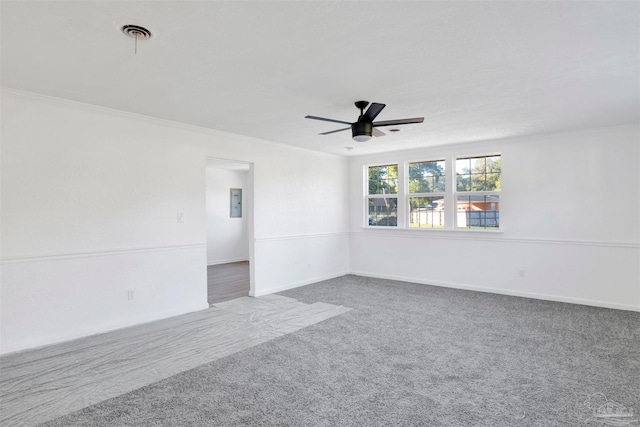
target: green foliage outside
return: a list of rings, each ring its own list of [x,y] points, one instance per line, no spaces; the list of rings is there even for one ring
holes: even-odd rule
[[[445,188],[444,161],[435,161],[431,162],[409,163],[409,193],[425,193],[444,192]]]
[[[379,166],[369,167],[368,171],[369,177],[369,194],[397,194],[398,180],[398,165],[386,165],[384,166]]]
[[[496,191],[501,189],[501,160],[500,156],[491,156],[489,157],[483,157],[467,159],[458,159],[456,162],[456,185],[457,191]]]

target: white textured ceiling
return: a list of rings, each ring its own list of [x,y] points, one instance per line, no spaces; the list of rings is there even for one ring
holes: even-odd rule
[[[15,88],[341,155],[353,155],[401,149],[633,123],[640,120],[640,1],[473,2],[319,1],[1,1],[2,86]],[[402,131],[363,143],[352,142],[349,130],[325,137],[316,134],[344,126],[304,119],[307,114],[354,122],[359,114],[352,102],[361,99],[388,104],[377,120],[424,116],[425,123],[401,126]],[[123,24],[144,25],[154,33],[153,39],[139,43],[136,56],[132,40],[118,31]]]

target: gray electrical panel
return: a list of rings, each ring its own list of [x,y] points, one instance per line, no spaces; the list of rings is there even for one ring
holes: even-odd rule
[[[242,218],[242,189],[234,188],[230,188],[230,218]]]

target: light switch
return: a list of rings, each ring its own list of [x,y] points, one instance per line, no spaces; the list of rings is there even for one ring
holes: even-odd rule
[[[178,212],[177,215],[177,222],[180,223],[184,223],[184,213],[182,212]]]

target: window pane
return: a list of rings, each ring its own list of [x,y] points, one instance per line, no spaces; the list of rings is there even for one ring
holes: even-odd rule
[[[471,189],[471,175],[469,174],[457,174],[456,179],[456,190],[459,191],[470,191]]]
[[[486,157],[486,172],[496,172],[500,173],[501,171],[501,156],[497,155],[495,156]]]
[[[474,173],[484,173],[486,169],[486,164],[485,157],[475,157],[477,158],[472,158],[468,159],[470,163],[470,170]]]
[[[486,177],[485,176],[486,182],[485,186],[487,191],[493,191],[500,190],[501,188],[501,175],[499,171],[494,173],[492,172],[487,172]]]
[[[445,188],[445,161],[430,161],[428,162],[419,162],[409,163],[409,193],[421,193],[444,192]]]
[[[398,165],[385,165],[383,166],[377,166],[369,167],[368,172],[368,179],[369,183],[368,188],[369,194],[397,194]]]
[[[457,219],[456,224],[458,228],[479,229],[495,229],[499,228],[499,195],[466,195],[457,197]]]
[[[486,189],[486,175],[483,173],[475,173],[471,175],[471,186],[470,190],[473,191],[485,191]]]
[[[501,158],[498,154],[494,156],[456,159],[456,191],[499,191],[501,188]]]
[[[466,175],[471,173],[471,163],[469,158],[465,158],[461,159],[457,159],[456,162],[456,174]]]
[[[368,198],[368,224],[371,226],[397,226],[397,198]]]
[[[495,191],[501,189],[501,156],[492,156],[485,159],[487,160],[486,167],[486,187],[488,191]]]
[[[441,197],[435,197],[431,198],[427,197],[411,197],[409,200],[410,222],[410,227],[415,228],[444,228],[444,199]]]

